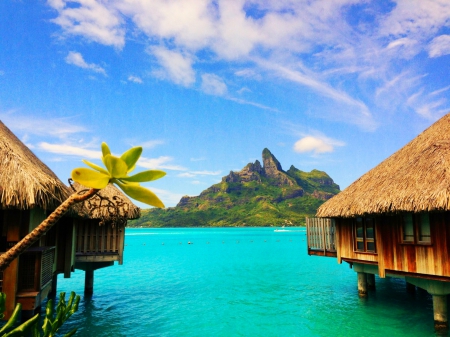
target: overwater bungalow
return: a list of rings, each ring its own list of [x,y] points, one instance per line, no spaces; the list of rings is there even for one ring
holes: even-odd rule
[[[24,318],[31,316],[39,309],[42,303],[50,293],[56,293],[57,274],[63,273],[65,277],[70,277],[75,268],[86,270],[88,286],[86,292],[91,293],[93,289],[93,270],[112,265],[114,261],[123,262],[124,237],[124,228],[127,219],[139,217],[139,209],[135,206],[120,192],[112,186],[108,186],[95,197],[81,205],[77,205],[38,241],[9,265],[0,275],[0,290],[7,295],[5,319],[9,318],[17,302],[22,304],[22,314]],[[8,250],[35,228],[74,191],[60,181],[52,171],[29,150],[1,121],[0,124],[0,253]],[[81,187],[74,186],[79,191]]]
[[[84,203],[84,209],[88,212],[88,217],[78,222],[75,237],[75,269],[80,269],[85,271],[85,294],[92,294],[94,285],[94,271],[101,268],[112,266],[117,261],[119,265],[123,265],[123,257],[125,234],[125,227],[128,220],[135,219],[140,217],[140,209],[136,206],[121,192],[113,185],[109,185],[89,200]],[[84,187],[76,183],[72,185],[76,191],[81,191]]]
[[[307,220],[308,254],[322,256],[336,257],[338,263],[347,262],[357,273],[359,296],[366,296],[368,287],[374,286],[375,276],[404,278],[409,286],[422,288],[432,294],[435,328],[448,328],[447,309],[447,296],[450,292],[450,113],[427,129],[405,146],[361,177],[340,193],[323,204],[317,211],[316,218]]]

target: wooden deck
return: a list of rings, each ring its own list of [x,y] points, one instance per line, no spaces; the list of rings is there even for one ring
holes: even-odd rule
[[[337,255],[335,239],[335,225],[334,220],[325,218],[306,218],[307,234],[307,243],[308,255],[312,255],[332,257],[336,257]]]

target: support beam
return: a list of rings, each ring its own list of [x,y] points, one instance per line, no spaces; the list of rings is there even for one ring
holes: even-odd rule
[[[367,274],[363,272],[357,272],[358,284],[358,293],[360,297],[367,297]]]
[[[93,269],[89,269],[85,271],[85,285],[84,294],[87,295],[91,295],[93,294],[94,286],[94,271]]]
[[[373,274],[367,274],[367,288],[370,290],[375,290],[376,287],[375,282],[375,275]]]
[[[433,303],[434,318],[434,322],[435,330],[440,331],[444,330],[448,330],[447,306],[447,295],[432,295]]]
[[[406,289],[408,293],[415,293],[416,290],[416,286],[408,282],[406,282]]]
[[[58,274],[55,273],[52,278],[52,287],[49,293],[49,297],[55,298],[57,293],[57,284]]]

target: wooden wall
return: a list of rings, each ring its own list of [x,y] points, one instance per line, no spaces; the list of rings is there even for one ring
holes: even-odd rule
[[[399,217],[386,217],[380,218],[380,224],[377,226],[380,239],[378,245],[382,254],[379,267],[380,271],[385,270],[450,277],[450,242],[449,238],[450,234],[450,223],[448,213],[431,213],[430,218],[431,244],[427,245],[402,243],[401,232],[401,223]]]
[[[376,264],[378,261],[378,254],[358,252],[354,250],[354,235],[352,223],[353,219],[337,219],[336,222],[337,249],[338,253],[338,262],[340,263],[342,259],[363,261],[367,262],[371,264]]]
[[[377,250],[376,254],[354,252],[354,235],[351,219],[337,219],[336,222],[338,242],[338,256],[339,262],[343,259],[351,262],[360,261],[364,263],[378,263],[379,273],[379,277],[385,277],[386,272],[412,273],[425,276],[430,275],[441,277],[450,277],[450,212],[443,212],[439,213],[430,213],[431,245],[402,243],[401,220],[400,216],[383,216],[375,218],[376,228],[376,244]]]

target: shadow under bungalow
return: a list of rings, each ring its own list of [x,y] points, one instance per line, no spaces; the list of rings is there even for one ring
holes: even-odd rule
[[[405,279],[408,287],[415,289],[416,286],[425,290],[432,295],[435,329],[448,329],[448,321],[447,296],[450,292],[450,114],[447,114],[401,149],[362,176],[343,191],[323,204],[318,210],[315,218],[307,219],[308,254],[312,255],[336,257],[338,263],[347,262],[357,274],[359,296],[367,296],[367,288],[375,285],[375,275],[384,278],[388,276]]]
[[[22,304],[22,319],[34,315],[48,295],[56,295],[57,275],[62,273],[67,279],[75,269],[85,270],[85,294],[93,294],[94,270],[110,266],[116,261],[122,265],[126,220],[140,217],[140,210],[126,197],[113,186],[108,186],[91,199],[74,207],[51,229],[38,241],[11,263],[0,275],[0,290],[6,294],[6,306],[5,319],[9,319],[17,302]],[[5,252],[35,228],[58,206],[71,194],[84,188],[78,184],[70,187],[63,184],[49,168],[41,161],[0,121],[0,252]]]

